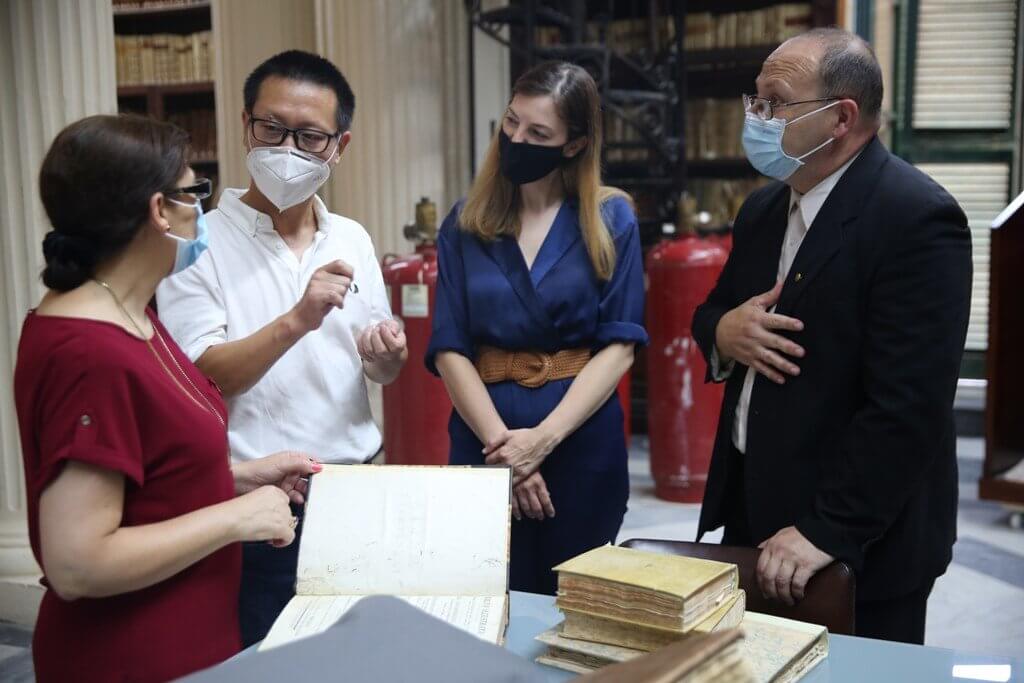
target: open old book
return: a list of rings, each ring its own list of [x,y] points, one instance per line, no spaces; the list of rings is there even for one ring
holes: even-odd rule
[[[511,469],[504,467],[472,467],[328,465],[311,478],[298,559],[296,594],[279,616],[259,648],[264,650],[324,631],[365,595],[394,595],[451,624],[492,643],[502,644],[508,617],[508,564],[510,533]]]

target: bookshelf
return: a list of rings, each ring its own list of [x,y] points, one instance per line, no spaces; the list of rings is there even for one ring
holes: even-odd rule
[[[689,194],[694,212],[711,217],[711,228],[728,228],[748,192],[765,182],[747,162],[740,145],[743,117],[740,94],[752,92],[763,61],[782,41],[813,27],[837,24],[837,0],[510,0],[508,7],[484,12],[476,0],[465,0],[471,26],[510,48],[511,81],[532,65],[547,59],[562,59],[582,65],[596,78],[605,112],[603,162],[605,182],[628,191],[634,198],[645,248],[663,239],[662,224],[678,222],[683,198]],[[640,352],[632,374],[632,410],[634,431],[646,432],[646,402],[645,359]]]
[[[211,0],[114,0],[112,18],[115,37],[118,111],[135,113],[174,123],[189,132],[191,139],[191,163],[197,175],[211,178],[216,193],[218,182],[216,111],[214,91]]]
[[[605,117],[604,169],[606,181],[629,191],[636,200],[644,243],[648,246],[662,237],[661,224],[676,221],[679,203],[684,191],[697,195],[698,210],[724,216],[724,228],[732,218],[729,212],[703,202],[749,188],[759,176],[744,158],[739,142],[743,121],[740,94],[751,91],[764,59],[784,40],[812,27],[836,23],[836,0],[515,0],[498,10],[480,11],[478,2],[466,1],[472,25],[510,48],[512,80],[533,64],[548,59],[563,59],[583,65],[594,75],[602,94]],[[714,188],[715,183],[730,186],[722,190]],[[506,26],[508,38],[501,37]]]

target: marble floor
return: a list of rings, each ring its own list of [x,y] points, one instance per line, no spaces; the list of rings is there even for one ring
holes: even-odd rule
[[[978,500],[977,493],[984,445],[982,439],[960,439],[958,443],[960,478],[959,539],[954,549],[954,560],[946,574],[937,581],[929,605],[926,640],[928,645],[958,649],[966,652],[1024,657],[1024,530],[1011,528],[1009,512],[998,505]],[[647,442],[643,436],[633,440],[630,458],[631,494],[629,508],[619,540],[635,537],[694,540],[700,506],[665,502],[654,497],[654,483],[649,471]],[[0,621],[0,681],[15,683],[33,680],[30,650],[31,631]],[[704,540],[717,541],[720,532]]]

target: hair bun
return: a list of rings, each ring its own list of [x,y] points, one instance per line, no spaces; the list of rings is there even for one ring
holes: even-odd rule
[[[43,253],[46,265],[42,275],[43,282],[48,288],[65,291],[78,287],[90,277],[97,262],[98,256],[96,245],[83,238],[55,231],[48,232],[43,241]]]

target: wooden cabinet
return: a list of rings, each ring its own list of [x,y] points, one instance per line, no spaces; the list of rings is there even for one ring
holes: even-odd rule
[[[1024,307],[1021,303],[1021,294],[1024,289],[1024,271],[1020,268],[1024,260],[1024,192],[994,221],[991,244],[989,316],[989,345],[987,354],[986,449],[983,473],[979,488],[980,498],[1024,507]]]

